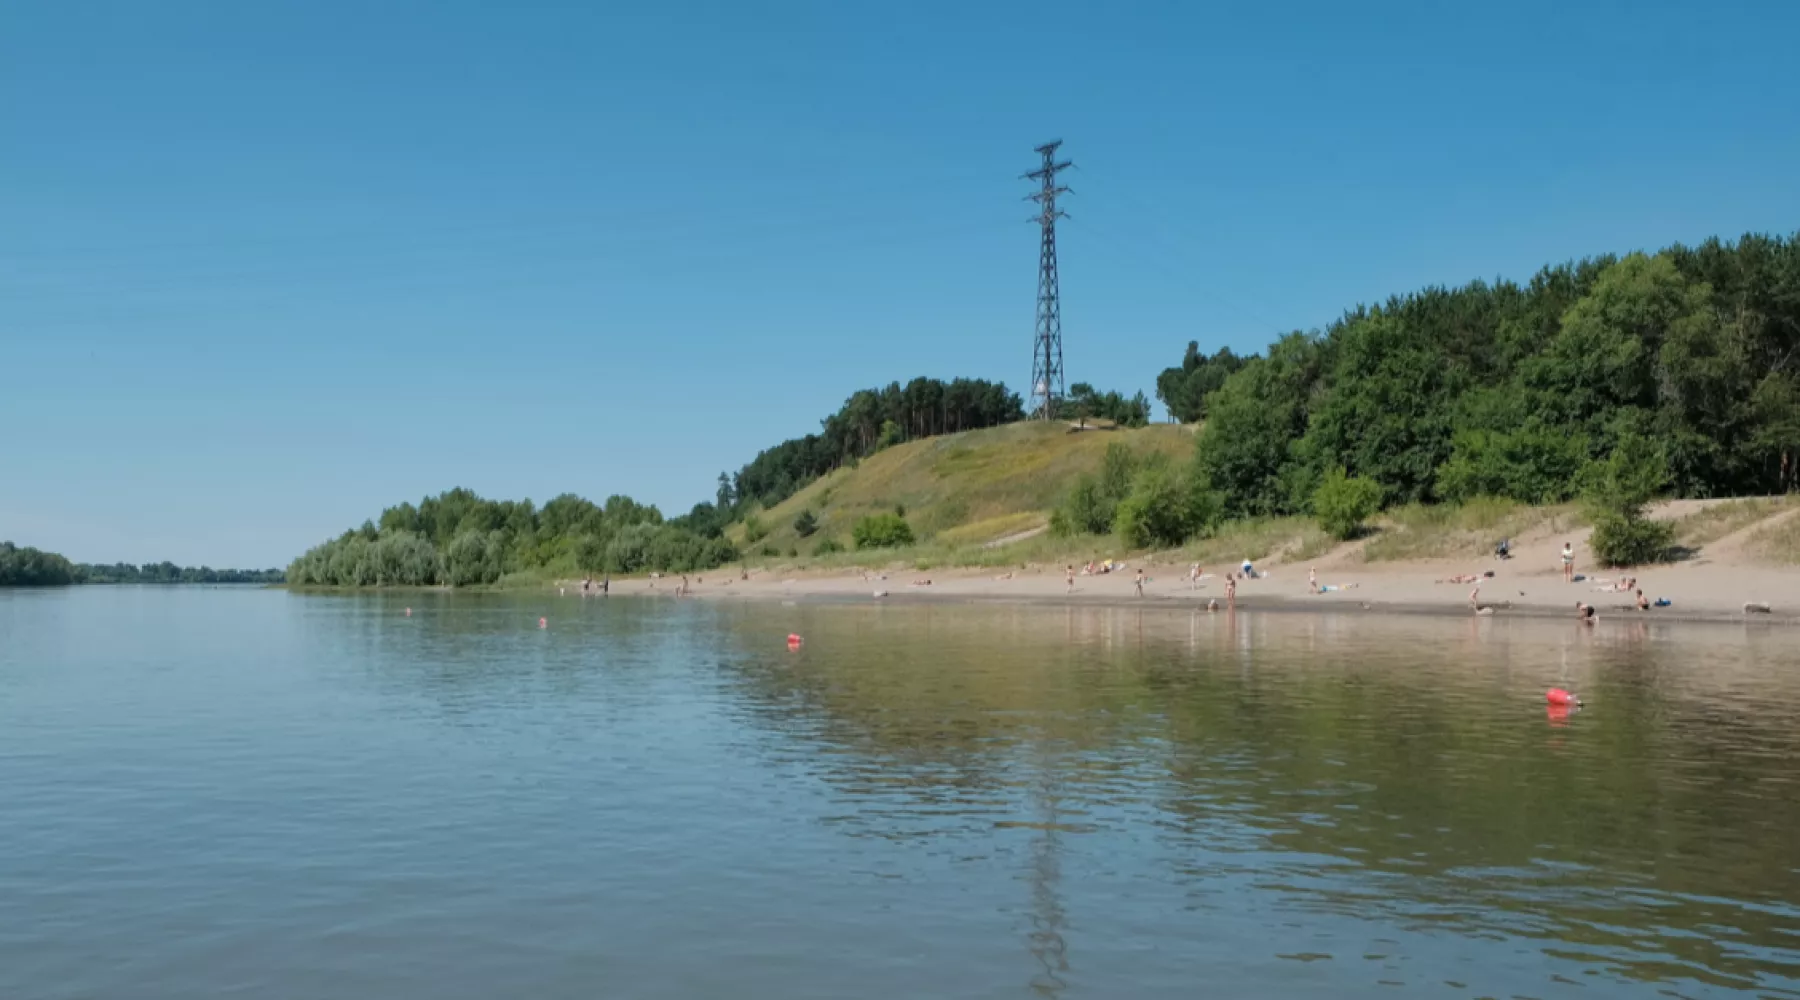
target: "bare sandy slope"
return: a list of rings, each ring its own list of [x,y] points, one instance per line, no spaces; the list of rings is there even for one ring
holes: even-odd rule
[[[1264,577],[1239,582],[1236,602],[1239,609],[1373,611],[1471,614],[1471,584],[1438,583],[1458,574],[1495,574],[1482,580],[1475,599],[1498,615],[1573,616],[1577,600],[1597,605],[1603,619],[1624,617],[1800,623],[1800,571],[1756,565],[1742,556],[1742,540],[1756,525],[1713,542],[1692,560],[1625,571],[1594,569],[1587,546],[1588,528],[1556,535],[1541,532],[1514,541],[1514,557],[1503,562],[1490,557],[1450,561],[1364,563],[1358,544],[1346,545],[1311,563],[1258,565]],[[1186,567],[1152,558],[1143,563],[1148,578],[1141,599],[1135,593],[1136,562],[1119,573],[1077,577],[1073,591],[1068,590],[1063,566],[1030,566],[999,574],[991,570],[750,572],[748,579],[729,569],[689,576],[689,597],[703,599],[1012,602],[1063,605],[1153,605],[1190,608],[1224,600],[1224,574],[1237,566],[1208,566],[1198,587],[1189,586]],[[681,577],[613,581],[613,594],[673,597]],[[1635,596],[1608,588],[1623,575],[1635,576],[1648,599],[1667,598],[1672,606],[1641,612],[1631,607]],[[1563,541],[1574,542],[1579,582],[1564,582],[1559,555]],[[1655,516],[1676,517],[1691,512],[1699,500],[1664,505]],[[1308,571],[1316,568],[1319,583],[1341,589],[1313,594]],[[1746,614],[1745,603],[1769,604],[1772,614]],[[579,582],[566,586],[570,597],[579,593]],[[1799,510],[1777,516],[1800,516]]]

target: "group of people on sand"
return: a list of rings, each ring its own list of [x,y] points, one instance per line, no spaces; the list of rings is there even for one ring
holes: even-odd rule
[[[597,585],[591,575],[583,579],[582,588],[582,595],[586,597],[596,593],[603,597],[609,596],[610,586],[610,574],[603,578]]]

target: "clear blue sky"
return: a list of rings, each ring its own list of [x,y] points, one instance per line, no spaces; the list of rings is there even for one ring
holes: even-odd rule
[[[910,3],[83,2],[0,3],[0,536],[89,559],[271,566],[400,500],[460,485],[500,498],[628,493],[675,513],[711,495],[715,476],[781,439],[809,432],[855,388],[923,374],[1028,381],[1037,245],[1018,173],[1033,167],[1032,146],[1057,136],[1078,165],[1062,238],[1068,378],[1147,394],[1187,341],[1257,350],[1282,330],[1320,327],[1349,306],[1428,284],[1527,275],[1544,261],[1800,226],[1799,3],[1472,4]]]

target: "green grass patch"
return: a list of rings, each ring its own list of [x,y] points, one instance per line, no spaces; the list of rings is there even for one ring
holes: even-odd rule
[[[1080,474],[1098,470],[1107,445],[1120,441],[1138,451],[1162,453],[1179,462],[1188,460],[1194,444],[1191,430],[1171,425],[1156,425],[1136,430],[1072,433],[1060,422],[1027,421],[1006,426],[918,440],[890,447],[815,482],[759,517],[769,535],[747,547],[741,522],[727,530],[733,543],[756,552],[769,543],[784,551],[794,544],[809,552],[820,537],[848,543],[852,527],[859,518],[905,506],[907,520],[923,544],[951,552],[1040,524]],[[812,509],[819,525],[812,540],[798,540],[791,524],[801,509]],[[988,557],[971,553],[964,559],[986,566]]]

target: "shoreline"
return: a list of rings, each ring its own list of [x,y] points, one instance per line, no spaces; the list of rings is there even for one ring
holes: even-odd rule
[[[1495,597],[1481,603],[1492,612],[1477,614],[1466,601],[1467,585],[1421,583],[1406,571],[1363,572],[1351,589],[1315,595],[1306,589],[1305,572],[1288,567],[1283,579],[1270,578],[1240,582],[1235,611],[1280,614],[1390,614],[1473,619],[1512,618],[1576,620],[1574,604],[1577,599],[1598,608],[1598,623],[1640,622],[1739,623],[1789,626],[1800,624],[1800,601],[1774,603],[1770,613],[1746,613],[1742,601],[1728,601],[1715,592],[1710,600],[1679,599],[1674,606],[1643,611],[1624,607],[1633,598],[1628,592],[1594,592],[1588,580],[1570,584],[1555,580],[1497,576],[1483,583]],[[1143,597],[1136,597],[1132,572],[1077,578],[1077,590],[1069,594],[1062,576],[1028,569],[999,577],[934,574],[931,586],[915,586],[879,573],[861,574],[753,574],[749,580],[733,577],[725,583],[707,583],[704,573],[690,578],[688,599],[707,601],[771,602],[819,605],[889,604],[1139,609],[1206,613],[1209,599],[1220,602],[1215,614],[1229,614],[1223,599],[1223,582],[1214,576],[1192,590],[1185,580],[1172,584],[1151,577]],[[672,598],[680,577],[613,579],[610,596],[634,598]],[[1522,582],[1540,591],[1547,586],[1569,602],[1500,596]],[[1800,597],[1800,574],[1772,571],[1785,586],[1782,596]],[[580,598],[580,580],[551,585],[565,597]]]

